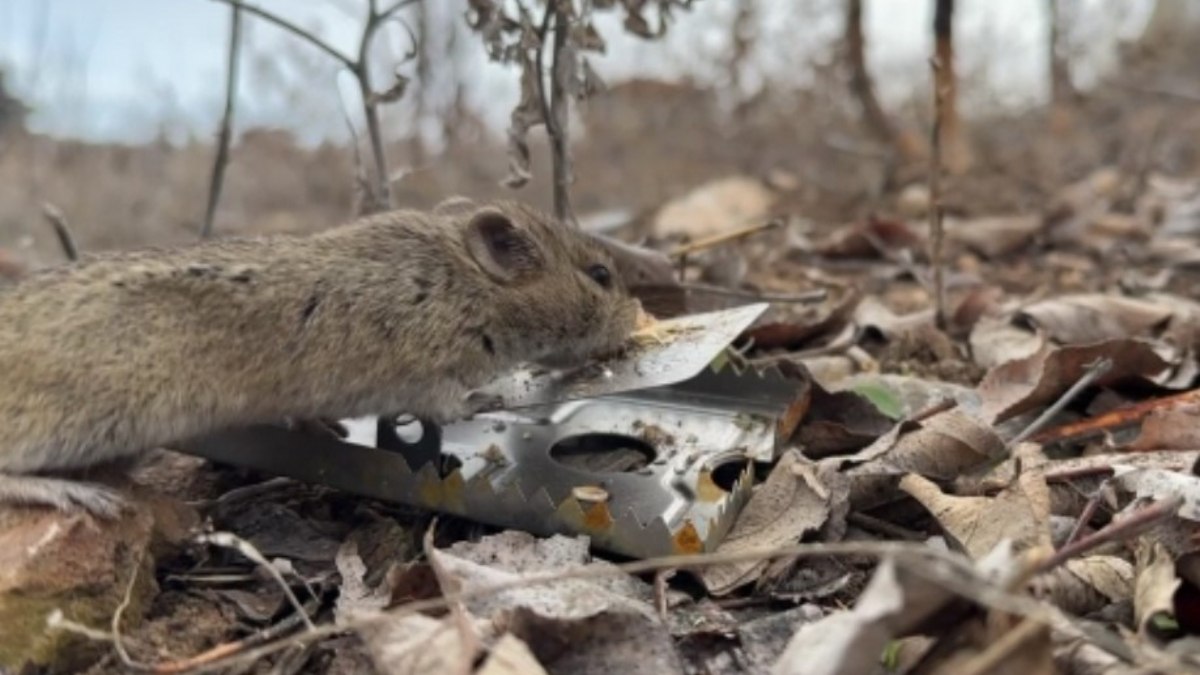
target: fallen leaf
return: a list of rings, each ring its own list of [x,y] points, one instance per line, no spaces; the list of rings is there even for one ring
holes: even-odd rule
[[[995,216],[974,218],[966,220],[948,219],[945,224],[947,241],[959,244],[988,258],[995,258],[1014,253],[1028,245],[1043,228],[1043,220],[1040,215],[1029,215]]]
[[[871,445],[850,456],[829,457],[821,461],[824,466],[843,467],[842,472],[850,481],[850,501],[856,509],[866,509],[892,500],[894,483],[905,474],[914,473],[940,480],[951,480],[963,473],[1003,456],[1005,452],[1004,444],[992,428],[966,412],[954,409],[938,413],[920,422],[902,421]]]
[[[904,249],[918,249],[924,246],[925,238],[904,221],[887,219],[870,216],[865,220],[840,227],[813,245],[814,252],[829,258],[847,258],[864,259],[887,258]]]
[[[718,547],[718,553],[763,549],[799,542],[804,534],[819,529],[829,518],[833,493],[821,483],[812,466],[795,451],[788,451],[778,462],[764,483],[757,487],[749,501],[739,514],[730,532]],[[725,595],[744,585],[755,582],[768,566],[768,560],[761,560],[710,566],[700,571],[699,576],[706,589],[714,596]]]
[[[731,176],[703,184],[679,198],[665,204],[654,217],[652,230],[655,235],[661,237],[684,235],[692,239],[705,238],[768,218],[775,199],[774,193],[760,181],[754,178],[742,176]]]
[[[523,641],[511,634],[506,634],[490,649],[484,662],[476,672],[477,675],[545,675],[546,672]]]
[[[1039,575],[1030,584],[1031,593],[1036,597],[1052,601],[1060,610],[1081,616],[1097,611],[1112,603],[1129,601],[1133,596],[1134,568],[1128,561],[1112,555],[1097,555],[1070,560],[1046,574]]]
[[[873,672],[887,643],[895,636],[903,634],[945,605],[953,596],[948,590],[920,575],[912,574],[889,558],[883,561],[851,610],[833,613],[818,621],[802,624],[771,671],[775,675],[814,675]]]
[[[1139,635],[1163,641],[1179,634],[1179,627],[1175,618],[1174,597],[1181,583],[1175,572],[1175,564],[1170,554],[1162,544],[1144,537],[1139,539],[1136,551],[1137,568],[1134,604],[1135,621]]]
[[[978,559],[990,552],[1002,541],[1011,541],[1017,553],[1032,548],[1051,548],[1049,525],[1050,496],[1044,481],[1037,472],[1023,472],[1017,481],[994,496],[956,496],[944,494],[934,482],[915,474],[906,475],[900,482],[899,487],[923,505],[937,521],[946,534],[973,559]]]
[[[1030,357],[996,366],[987,372],[977,389],[983,403],[982,413],[987,420],[998,423],[1022,413],[1051,403],[1081,378],[1091,365],[1106,357],[1114,365],[1094,382],[1095,387],[1107,386],[1132,377],[1150,379],[1167,371],[1169,367],[1149,342],[1127,339],[1118,339],[1087,345],[1056,347],[1044,347]]]
[[[1121,338],[1155,337],[1175,315],[1171,308],[1159,303],[1107,294],[1078,294],[1055,297],[1024,307],[1018,316],[1028,321],[1056,341],[1063,344],[1091,343]]]

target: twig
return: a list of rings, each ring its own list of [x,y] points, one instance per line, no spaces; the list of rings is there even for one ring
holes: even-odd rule
[[[572,181],[572,170],[569,143],[569,111],[568,88],[565,80],[567,69],[569,25],[568,14],[560,0],[549,0],[548,4],[554,6],[553,58],[551,68],[551,81],[550,116],[547,120],[547,129],[550,133],[553,156],[554,198],[556,215],[561,221],[575,224],[575,218],[570,197],[570,188]]]
[[[345,67],[353,71],[355,67],[355,61],[331,46],[319,37],[295,24],[283,18],[256,6],[244,3],[240,0],[214,0],[242,9],[248,13],[263,19],[285,30],[302,39],[325,53],[336,60]]]
[[[784,224],[784,220],[773,218],[765,222],[749,225],[682,245],[671,251],[670,256],[676,258],[683,257],[704,250],[739,240],[767,231],[781,228]]]
[[[1010,448],[1014,447],[1039,431],[1044,427],[1060,412],[1068,405],[1084,390],[1109,371],[1113,365],[1112,359],[1104,357],[1088,365],[1087,369],[1077,382],[1070,387],[1066,392],[1027,427],[1006,445]]]
[[[305,625],[309,631],[315,631],[316,627],[308,616],[303,605],[294,594],[280,572],[251,544],[247,541],[228,532],[219,532],[199,535],[196,539],[197,543],[214,545],[220,547],[236,550],[248,559],[264,568],[280,587],[293,608],[303,619]]]
[[[1035,569],[1035,573],[1044,573],[1087,551],[1107,543],[1131,537],[1175,514],[1183,503],[1183,499],[1177,495],[1136,511],[1124,519],[1109,525],[1060,549],[1040,562]]]
[[[114,612],[111,621],[111,630],[114,649],[122,663],[128,667],[138,667],[130,656],[123,643],[120,628],[120,624],[124,611],[131,603],[132,595],[143,561],[144,552],[139,550],[130,573],[130,577],[122,600]]]
[[[660,618],[666,619],[669,611],[667,594],[669,587],[668,583],[672,577],[676,574],[677,570],[672,568],[658,570],[654,576],[654,582],[653,586],[654,590],[655,606]]]
[[[217,207],[221,196],[225,171],[227,166],[235,106],[240,54],[242,15],[241,7],[236,3],[231,6],[231,19],[227,62],[226,85],[224,108],[217,139],[217,147],[211,177],[207,206],[200,233],[200,239],[208,239],[212,235]]]
[[[392,204],[390,174],[388,170],[381,125],[378,112],[379,105],[393,100],[403,93],[403,87],[400,83],[382,94],[373,90],[370,79],[369,56],[371,43],[379,28],[393,18],[396,12],[420,0],[399,0],[380,12],[376,0],[369,0],[367,13],[355,57],[348,56],[312,33],[281,17],[259,7],[247,4],[239,0],[215,0],[246,11],[283,29],[311,44],[335,60],[355,77],[359,91],[375,168],[374,182],[368,202],[364,207],[364,213],[390,208]]]
[[[1178,405],[1200,403],[1200,388],[1159,398],[1140,402],[1110,411],[1094,417],[1048,429],[1033,436],[1031,440],[1044,444],[1082,437],[1136,424],[1155,411],[1172,409]]]
[[[53,229],[63,251],[64,256],[71,262],[77,261],[79,257],[78,247],[65,216],[59,208],[48,202],[44,202],[42,208],[43,214]]]
[[[1090,496],[1063,545],[1063,547],[1070,545],[1078,540],[1083,530],[1095,514],[1103,497],[1105,491],[1110,484],[1111,477],[1103,480]]]
[[[930,196],[931,202],[929,212],[931,239],[930,261],[933,268],[933,288],[936,311],[935,322],[938,329],[945,329],[948,322],[945,305],[944,268],[943,252],[944,244],[944,213],[941,189],[942,157],[942,128],[944,121],[945,93],[941,88],[939,74],[942,67],[935,56],[929,61],[933,76],[934,104],[934,117],[931,133],[931,152],[929,178]]]
[[[483,646],[462,600],[448,600],[448,605],[460,637],[461,672],[469,674],[476,659],[483,651]],[[461,586],[445,568],[440,559],[435,548],[433,535],[437,524],[437,519],[433,518],[423,538],[423,547],[430,567],[443,594],[448,597]]]

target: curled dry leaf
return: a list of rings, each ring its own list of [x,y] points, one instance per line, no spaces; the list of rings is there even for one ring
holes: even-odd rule
[[[750,341],[755,351],[780,349],[795,350],[806,348],[814,339],[835,335],[846,326],[863,296],[859,292],[852,290],[842,294],[819,307],[803,311],[802,315],[792,320],[785,322],[778,321],[759,324],[746,331],[742,337]]]
[[[1114,364],[1107,372],[1096,380],[1095,386],[1106,386],[1130,378],[1151,379],[1168,371],[1169,366],[1149,342],[1129,339],[1116,339],[1089,345],[1058,347],[1045,347],[1029,357],[994,367],[985,376],[977,389],[982,399],[984,417],[994,423],[1001,422],[1024,412],[1039,408],[1052,402],[1079,380],[1090,367],[1101,359],[1107,358]]]
[[[891,559],[885,559],[877,568],[874,575],[851,610],[833,613],[820,620],[803,624],[791,640],[771,672],[775,675],[814,675],[873,672],[885,647],[893,637],[904,634],[943,607],[953,596],[948,590],[929,579],[927,574],[912,574]]]
[[[869,508],[892,500],[895,481],[905,474],[913,473],[946,481],[1005,455],[1004,444],[992,428],[964,411],[952,409],[934,415],[920,422],[902,421],[871,445],[850,457],[830,457],[822,461],[822,465],[833,466],[851,465],[842,472],[850,479],[850,501],[856,509]]]
[[[1050,501],[1048,489],[1042,476],[1036,472],[1024,472],[1015,482],[993,497],[965,497],[946,495],[934,482],[915,474],[909,474],[900,481],[899,487],[923,505],[938,522],[944,532],[973,559],[979,559],[993,550],[1002,541],[1011,541],[1018,552],[1036,548],[1050,549],[1049,513]]]
[[[1137,564],[1136,590],[1134,596],[1134,610],[1136,626],[1140,635],[1161,640],[1177,632],[1174,598],[1181,583],[1175,572],[1175,564],[1168,550],[1159,542],[1144,537],[1139,539],[1136,552]]]
[[[1043,218],[1038,215],[1014,215],[973,218],[968,220],[948,220],[945,225],[948,240],[989,258],[995,258],[1014,253],[1028,245],[1043,228]]]
[[[1200,477],[1192,473],[1194,466],[1186,473],[1150,468],[1137,468],[1123,463],[1113,464],[1113,483],[1131,494],[1138,500],[1149,500],[1160,501],[1177,497],[1184,501],[1177,512],[1178,516],[1192,522],[1200,522]]]
[[[653,593],[646,585],[626,575],[614,574],[591,579],[571,579],[548,584],[533,584],[465,601],[471,612],[494,626],[501,626],[524,641],[539,661],[551,672],[635,672],[682,673],[682,666],[669,632],[652,606]],[[558,571],[568,567],[610,566],[609,562],[589,561],[586,540],[558,536],[539,540],[525,533],[509,531],[473,543],[461,542],[447,549],[430,552],[464,592],[522,579],[532,573]]]
[[[1043,334],[1029,331],[1026,327],[1016,325],[1008,316],[984,316],[977,321],[970,332],[969,341],[973,362],[984,368],[994,368],[1003,364],[1027,358],[1035,354],[1047,345],[1047,337]]]
[[[1091,343],[1120,338],[1156,337],[1175,316],[1176,312],[1164,303],[1097,293],[1060,296],[1029,305],[1019,312],[1018,316],[1028,321],[1056,341],[1063,344]]]
[[[830,392],[813,380],[811,388],[808,413],[793,438],[806,457],[813,459],[855,451],[870,444],[893,426],[893,420],[883,413],[868,399],[856,393],[847,391]]]
[[[817,530],[825,524],[830,515],[831,503],[845,503],[844,495],[839,497],[823,484],[811,465],[795,451],[789,451],[778,462],[765,482],[756,488],[750,500],[740,513],[730,532],[718,548],[718,552],[754,550],[796,543],[807,533]],[[746,584],[755,582],[768,566],[767,560],[711,566],[701,571],[699,577],[710,593],[716,596],[725,595]]]
[[[1115,556],[1097,555],[1072,560],[1046,574],[1037,577],[1029,584],[1033,596],[1051,601],[1062,610],[1075,615],[1086,615],[1113,603],[1130,601],[1133,595],[1134,569],[1130,562]]]
[[[419,614],[398,616],[381,614],[356,627],[379,672],[385,675],[439,675],[443,673],[469,673],[471,664],[462,662],[468,652],[461,643],[461,634],[452,618],[438,620]],[[482,635],[494,631],[486,622],[474,621],[473,628]]]

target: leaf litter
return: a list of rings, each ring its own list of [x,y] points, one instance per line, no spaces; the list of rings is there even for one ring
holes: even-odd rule
[[[829,289],[823,303],[803,306],[780,301],[739,343],[740,358],[756,368],[791,361],[812,372],[804,418],[775,463],[762,467],[751,497],[715,554],[671,559],[630,571],[578,538],[490,530],[452,517],[438,521],[431,546],[418,545],[430,515],[306,486],[210,513],[214,526],[255,544],[319,628],[307,632],[275,578],[233,554],[184,548],[160,557],[149,621],[123,631],[136,657],[174,667],[216,648],[207,665],[261,650],[279,671],[415,673],[577,673],[1140,672],[1197,672],[1197,524],[1200,520],[1200,402],[1194,269],[1200,261],[1200,184],[1151,175],[1131,208],[1118,208],[1123,172],[1105,167],[1051,196],[1042,211],[968,212],[948,221],[950,320],[939,326],[933,313],[925,225],[888,212],[853,219],[820,231],[796,220],[683,265],[681,284],[699,280],[752,296]],[[708,183],[656,211],[642,234],[688,241],[787,210],[789,194],[758,178],[737,176]],[[540,120],[528,42],[536,39],[531,16],[504,21],[495,2],[472,2],[480,30],[495,55],[523,69],[521,101],[511,120],[511,183],[531,179],[529,132]],[[656,37],[667,17],[647,18],[645,3],[622,3],[629,30]],[[588,68],[580,53],[599,49],[589,23],[576,26],[573,72],[583,80]],[[200,626],[172,645],[167,627],[185,608]],[[208,467],[215,476],[203,498],[220,497],[219,485],[247,481],[227,469]],[[1125,251],[1131,269],[1111,270],[1104,256]],[[662,260],[654,257],[655,280],[665,281]],[[118,666],[110,657],[95,672]]]

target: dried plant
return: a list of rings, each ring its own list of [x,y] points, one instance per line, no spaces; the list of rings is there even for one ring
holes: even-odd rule
[[[217,0],[268,22],[311,44],[343,66],[354,77],[359,89],[362,107],[374,168],[372,179],[362,181],[363,199],[359,209],[360,213],[367,214],[390,208],[392,204],[391,188],[392,178],[388,167],[379,115],[379,106],[400,100],[410,79],[401,73],[400,66],[415,58],[417,41],[411,29],[398,16],[400,11],[420,0],[398,0],[381,9],[378,0],[368,0],[357,52],[352,56],[344,53],[313,33],[282,17],[262,8],[236,0]],[[407,30],[414,48],[403,57],[394,70],[393,81],[385,90],[376,89],[371,80],[369,59],[371,47],[378,31],[390,22],[397,22]]]
[[[519,69],[521,97],[511,116],[508,133],[509,171],[503,183],[510,188],[521,188],[532,176],[529,131],[539,125],[545,126],[550,142],[554,181],[554,203],[556,216],[567,222],[576,222],[569,195],[572,177],[569,141],[570,100],[583,100],[604,85],[590,65],[587,53],[604,53],[607,44],[594,26],[595,12],[607,10],[624,10],[624,30],[646,39],[657,39],[665,34],[675,8],[689,9],[693,0],[545,0],[540,19],[535,21],[533,8],[525,2],[517,2],[515,16],[506,12],[502,3],[495,0],[469,0],[468,25],[480,35],[492,61],[516,65]],[[545,68],[546,51],[550,54],[550,69]]]

